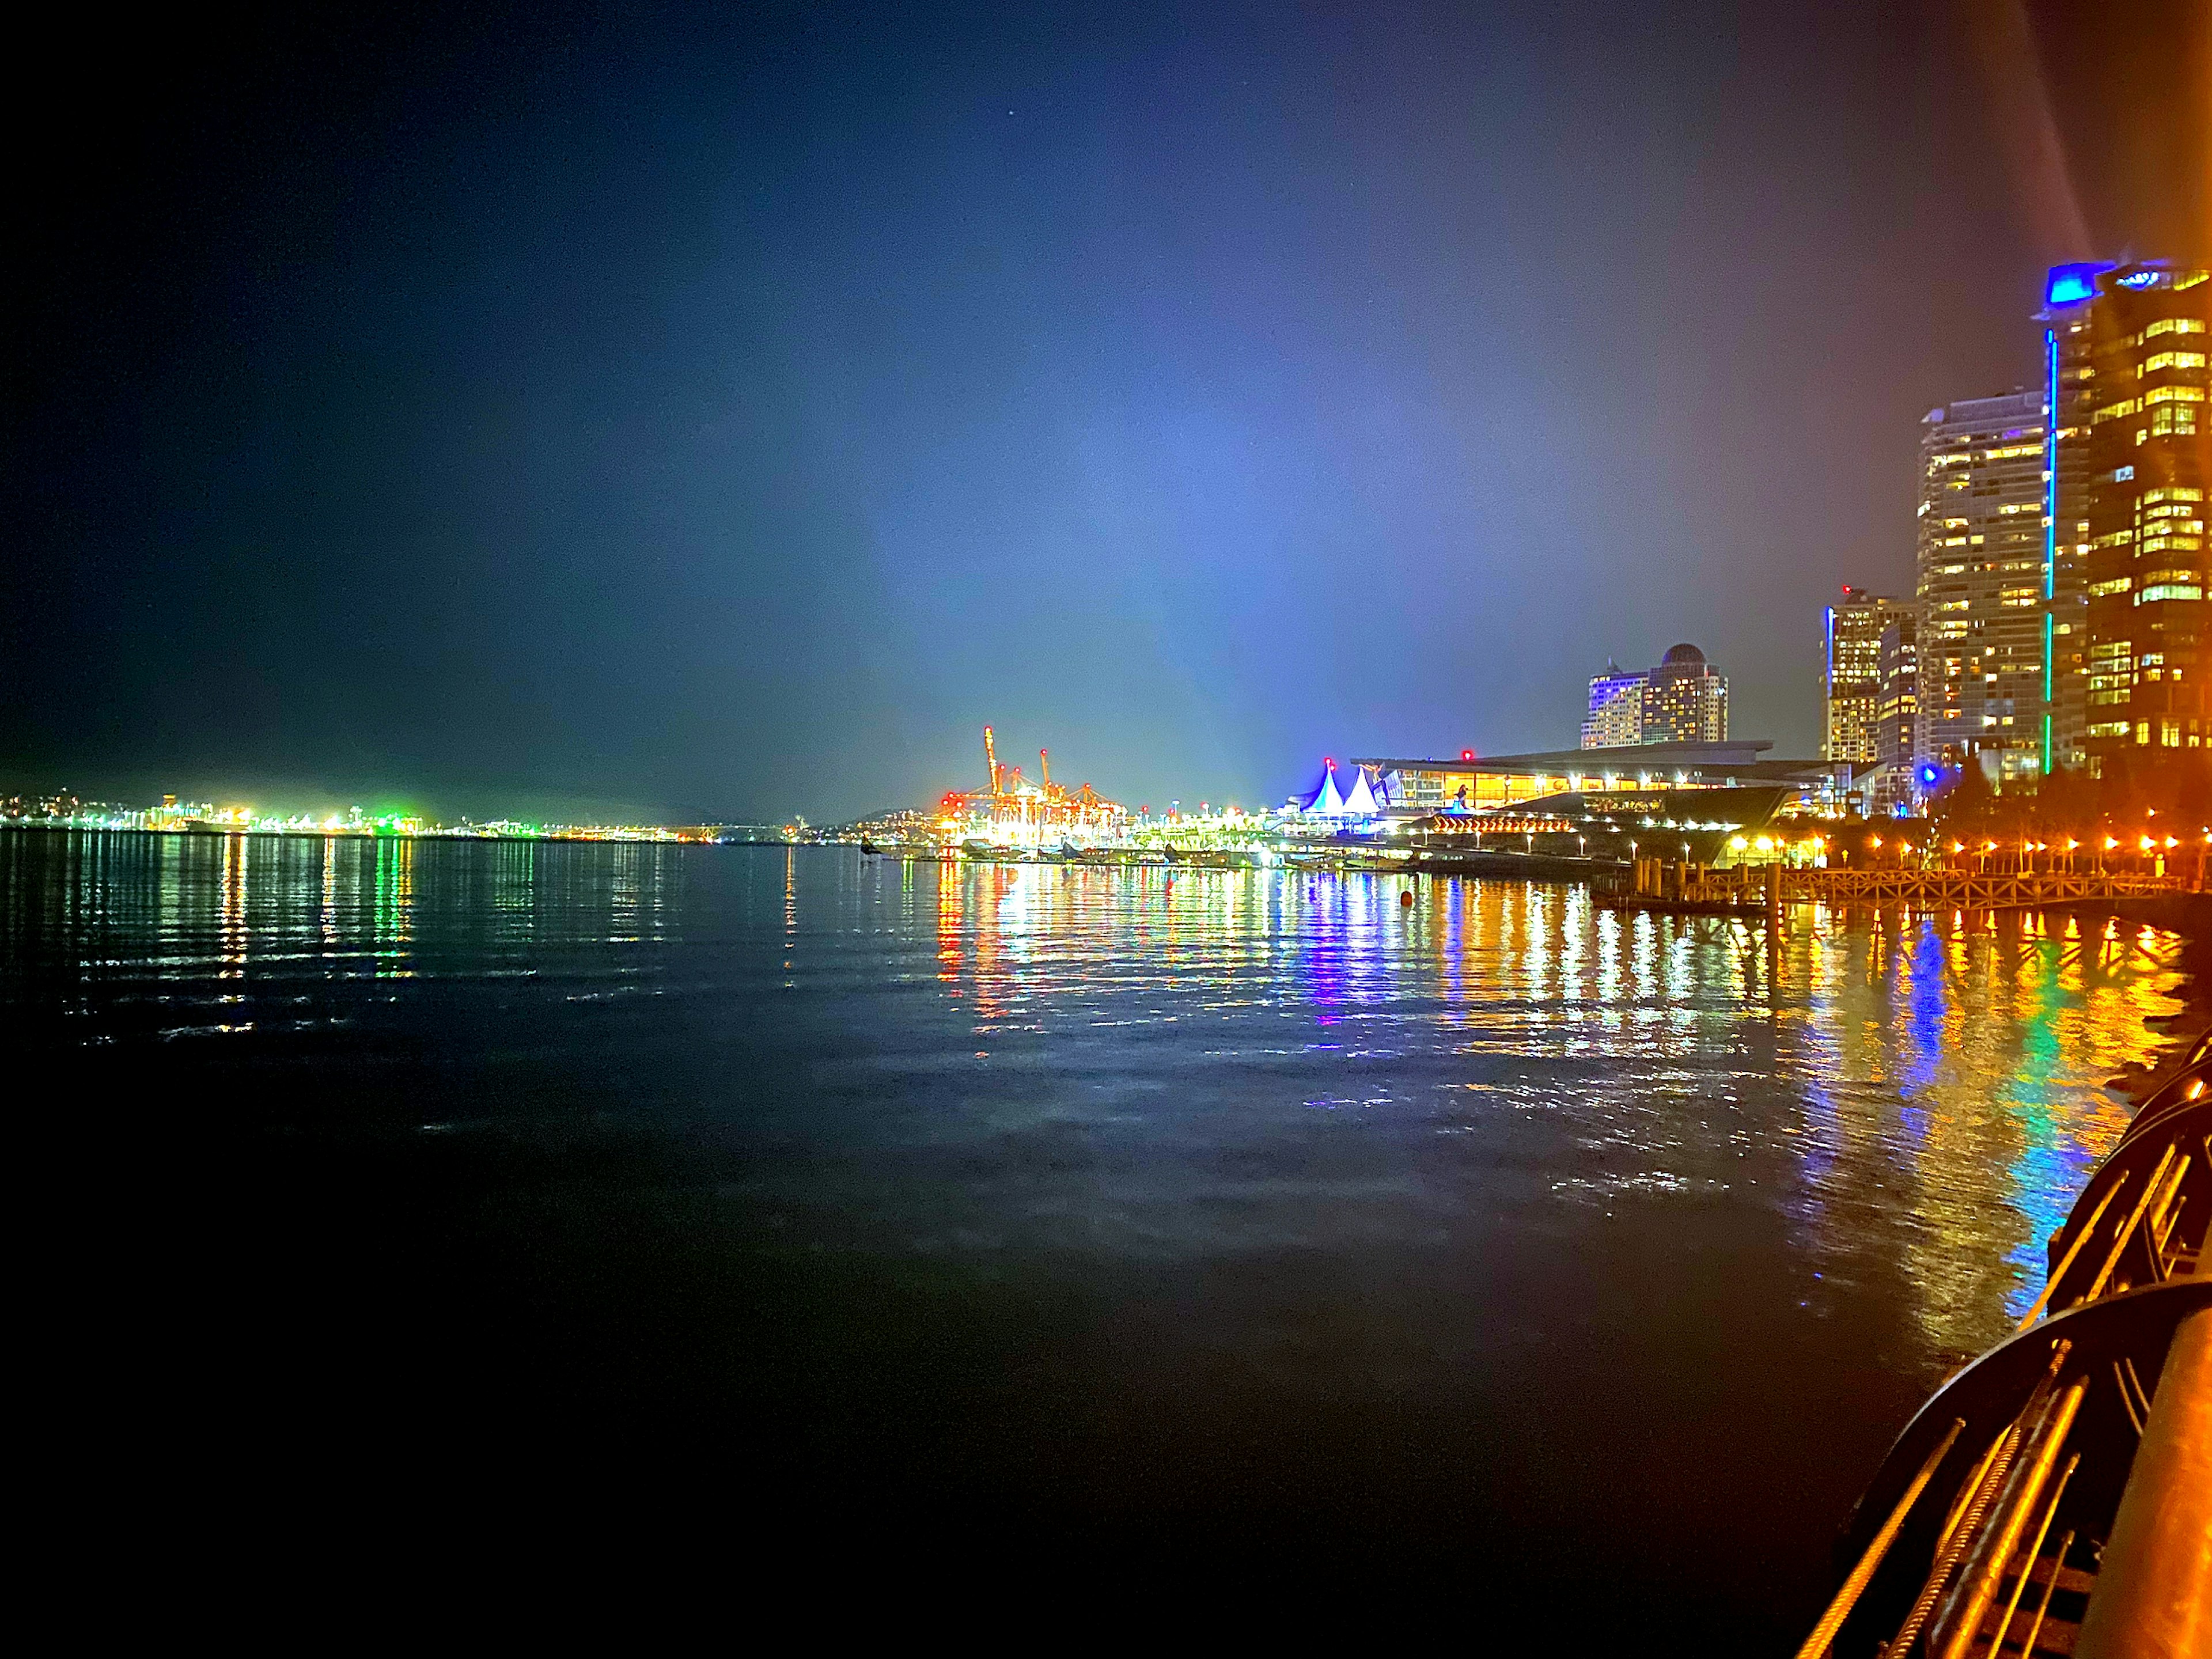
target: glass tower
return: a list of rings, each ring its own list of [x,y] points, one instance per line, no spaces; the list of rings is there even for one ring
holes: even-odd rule
[[[2208,421],[2208,314],[2212,314],[2212,272],[2154,262],[2059,266],[2050,272],[2044,320],[2048,396],[2055,410],[2049,459],[2050,668],[2055,704],[2051,746],[2052,763],[2078,761],[2100,772],[2117,753],[2212,747],[2212,615],[2205,553],[2206,489],[2212,486],[2212,421]]]
[[[2022,390],[2006,396],[1960,400],[1930,411],[1923,422],[1918,515],[1917,753],[1949,769],[1978,764],[1994,784],[2039,775],[2044,768],[2047,672],[2046,488],[2047,439],[2044,394]]]

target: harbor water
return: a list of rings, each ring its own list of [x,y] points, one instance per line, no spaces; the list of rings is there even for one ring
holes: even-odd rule
[[[1479,879],[865,860],[854,849],[28,833],[0,834],[0,1021],[59,1137],[50,1169],[82,1199],[118,1293],[192,1382],[143,1416],[145,1456],[185,1481],[211,1458],[292,1515],[349,1491],[496,1469],[503,1491],[664,1477],[728,1492],[733,1513],[921,1560],[1045,1562],[1072,1587],[1140,1584],[1303,1620],[1430,1609],[1586,1641],[1693,1629],[1717,1651],[1782,1650],[1824,1599],[1832,1538],[1891,1437],[1948,1369],[2001,1336],[2040,1287],[2044,1241],[2128,1117],[2106,1079],[2154,1054],[2178,980],[2172,936],[2057,913],[1908,918],[1794,910],[1777,952],[1738,922],[1602,913],[1580,887]]]

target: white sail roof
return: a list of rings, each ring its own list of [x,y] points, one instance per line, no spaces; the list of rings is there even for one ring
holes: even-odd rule
[[[1333,764],[1326,769],[1322,784],[1305,806],[1306,812],[1325,816],[1343,816],[1346,811],[1346,799],[1337,788]]]

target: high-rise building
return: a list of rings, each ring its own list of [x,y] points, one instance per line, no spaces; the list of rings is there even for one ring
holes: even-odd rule
[[[2039,775],[2043,769],[2045,686],[2045,472],[2046,438],[2042,394],[2021,392],[2004,396],[1960,400],[1931,410],[1923,421],[1918,516],[1917,756],[1954,769],[1978,763],[1994,783]]]
[[[1875,760],[1881,764],[1908,771],[1915,761],[1919,672],[1917,650],[1917,619],[1908,611],[1897,615],[1884,627],[1878,647],[1880,690],[1875,725]]]
[[[1893,599],[1845,585],[1840,604],[1828,607],[1824,614],[1823,663],[1824,759],[1846,761],[1863,767],[1875,763],[1881,756],[1876,728],[1882,690],[1881,651],[1883,631],[1898,618],[1910,614],[1907,607]]]
[[[1875,726],[1876,777],[1870,793],[1873,808],[1884,812],[1908,809],[1920,796],[1917,775],[1917,704],[1919,674],[1917,647],[1917,618],[1910,610],[1900,609],[1884,627],[1878,645],[1879,690]]]
[[[2054,763],[2079,758],[2095,770],[2118,750],[2212,747],[2212,605],[2205,553],[2206,492],[2212,483],[2212,410],[2208,410],[2208,317],[2212,317],[2212,271],[2158,262],[2057,266],[2050,274],[2044,313],[2047,394],[2057,411],[2047,462],[2052,606],[2049,660],[2055,705],[2050,747]],[[2080,714],[2069,720],[2069,695],[2078,685]]]
[[[1659,665],[1650,671],[1643,692],[1641,743],[1724,742],[1728,726],[1728,697],[1726,677],[1709,664],[1698,647],[1683,642],[1668,649]]]
[[[1657,667],[1639,671],[1626,671],[1609,661],[1604,672],[1590,679],[1588,711],[1581,726],[1580,747],[1586,750],[1644,744],[1726,741],[1728,722],[1726,680],[1694,645],[1680,644],[1671,648]]]
[[[2088,524],[2083,516],[2081,485],[2087,453],[2080,440],[2092,427],[2095,390],[2084,300],[2069,283],[2046,284],[2046,306],[2037,319],[2044,325],[2046,422],[2045,479],[2045,700],[2048,730],[2043,769],[2081,764],[2084,754],[2088,664],[2087,586]]]
[[[1581,728],[1580,748],[1593,749],[1637,744],[1642,741],[1644,693],[1650,675],[1645,671],[1623,671],[1609,660],[1604,672],[1590,679],[1588,710]]]

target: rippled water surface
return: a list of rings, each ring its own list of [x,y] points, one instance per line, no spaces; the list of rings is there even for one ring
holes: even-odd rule
[[[1778,961],[1729,928],[1601,914],[1581,889],[1481,881],[866,861],[849,851],[14,834],[0,836],[0,996],[16,1036],[143,1079],[206,1078],[268,1131],[313,1138],[323,1096],[374,1100],[392,1146],[659,1147],[663,1174],[605,1178],[624,1194],[552,1211],[587,1260],[618,1230],[625,1284],[694,1283],[702,1257],[773,1265],[815,1333],[792,1364],[847,1404],[793,1432],[801,1478],[863,1495],[878,1479],[921,1501],[954,1480],[979,1512],[1212,1540],[1261,1540],[1283,1562],[1355,1561],[1446,1595],[1503,1559],[1522,1583],[1569,1583],[1596,1551],[1619,1591],[1598,1622],[1695,1606],[1721,1643],[1774,1639],[1819,1592],[1829,1538],[1891,1433],[1952,1362],[1998,1337],[2039,1289],[2044,1240],[2126,1117],[2103,1081],[2156,1048],[2145,1019],[2173,1010],[2170,937],[2068,916],[1795,918]],[[894,1297],[920,1308],[931,1406],[879,1406]],[[713,1288],[674,1297],[672,1349],[689,1356],[732,1321]],[[656,1182],[652,1235],[689,1264],[664,1276],[631,1218]],[[520,1212],[494,1178],[471,1202]]]

